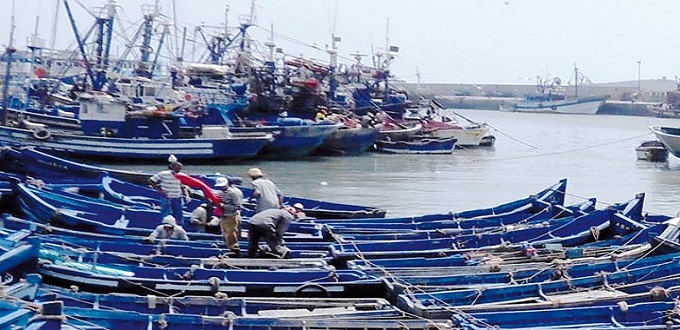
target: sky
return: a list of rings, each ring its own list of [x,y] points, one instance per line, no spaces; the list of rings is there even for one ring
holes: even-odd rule
[[[535,84],[538,77],[545,78],[560,77],[563,82],[571,83],[575,66],[594,83],[629,81],[640,79],[676,79],[680,72],[680,41],[678,37],[680,0],[375,0],[255,0],[256,24],[247,30],[258,43],[268,42],[272,26],[274,33],[273,42],[288,54],[303,55],[327,62],[328,56],[324,51],[333,34],[342,38],[337,47],[343,63],[352,63],[352,53],[371,54],[388,46],[400,47],[391,68],[394,75],[409,82],[437,83],[514,84]],[[38,16],[38,33],[50,46],[54,30],[56,35],[54,43],[57,48],[73,47],[73,35],[62,4],[55,29],[54,14],[57,0],[0,0],[4,3],[14,3],[15,27],[15,47],[25,47],[27,37],[33,33]],[[157,0],[169,22],[192,26],[202,24],[216,26],[224,25],[226,13],[228,26],[237,25],[239,17],[250,14],[252,0]],[[154,5],[154,0],[117,0],[122,25],[138,26],[141,20],[141,5]],[[102,7],[107,0],[68,0],[80,30],[86,30],[92,23],[92,19],[83,8]],[[0,14],[0,43],[7,46],[10,34],[12,10],[3,10]],[[371,57],[365,57],[363,63],[370,63]]]

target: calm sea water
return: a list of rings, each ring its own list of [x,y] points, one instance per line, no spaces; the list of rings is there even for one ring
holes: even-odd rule
[[[184,170],[188,173],[205,174],[218,172],[244,176],[247,169],[253,166],[260,167],[286,194],[338,202],[369,205],[386,208],[389,216],[405,216],[483,208],[524,197],[551,185],[562,178],[568,178],[567,201],[571,203],[597,196],[600,207],[633,198],[636,193],[646,193],[645,210],[651,214],[676,215],[680,210],[680,159],[670,156],[667,163],[654,163],[636,160],[635,147],[642,141],[656,139],[647,127],[651,125],[680,126],[680,120],[645,117],[539,114],[513,113],[494,111],[450,109],[474,121],[490,123],[496,130],[496,147],[462,150],[457,150],[451,155],[387,155],[371,153],[353,157],[314,157],[292,161],[259,161],[234,165],[186,166]],[[113,165],[106,166],[149,172],[160,170],[162,165]]]

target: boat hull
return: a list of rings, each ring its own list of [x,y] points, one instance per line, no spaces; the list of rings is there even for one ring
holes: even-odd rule
[[[544,113],[577,114],[596,114],[602,104],[606,101],[606,97],[593,97],[589,98],[582,98],[551,101],[521,101],[514,104],[510,107],[500,107],[500,110],[505,111],[525,112]]]
[[[379,131],[377,128],[369,127],[365,128],[363,127],[349,128],[350,127],[336,130],[330,135],[316,151],[317,154],[332,155],[354,155],[362,153],[369,149],[374,143],[378,137]]]
[[[116,138],[80,135],[54,131],[37,136],[36,131],[9,127],[0,127],[0,145],[17,147],[24,146],[34,147],[40,150],[80,158],[94,158],[100,160],[112,160],[129,159],[155,161],[166,161],[169,154],[173,154],[183,160],[239,160],[255,157],[263,146],[271,140],[271,136],[235,138],[203,139],[152,139]]]
[[[274,138],[272,142],[265,144],[258,154],[259,157],[271,159],[288,159],[307,156],[316,150],[332,133],[340,128],[340,124],[336,125],[302,125],[280,126],[250,127],[230,127],[231,131],[237,133],[268,132],[274,132]]]
[[[668,150],[673,155],[680,158],[680,128],[666,127],[655,126],[651,126],[650,129],[656,136],[658,140],[660,140]]]
[[[376,141],[375,146],[376,151],[384,153],[397,154],[451,154],[455,148],[456,144],[456,138],[427,138],[413,141],[385,141],[387,140]]]

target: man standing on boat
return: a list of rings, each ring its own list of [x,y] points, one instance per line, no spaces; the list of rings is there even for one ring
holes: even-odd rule
[[[247,173],[252,180],[252,185],[254,190],[250,198],[256,200],[256,204],[255,213],[258,213],[268,209],[278,209],[282,207],[283,203],[283,194],[271,180],[264,178],[263,172],[258,168],[250,168]]]
[[[290,251],[285,245],[283,237],[289,227],[291,222],[295,220],[304,208],[301,203],[296,203],[291,207],[287,207],[279,209],[268,209],[256,214],[250,218],[248,235],[249,239],[248,253],[248,257],[253,258],[257,257],[260,237],[264,239],[270,250],[270,252],[280,258],[288,258]]]
[[[220,190],[218,194],[221,201],[221,212],[220,227],[227,247],[237,258],[240,253],[239,241],[240,237],[241,218],[240,213],[243,198],[243,194],[239,188],[234,185],[234,178],[218,177],[214,186]]]
[[[175,160],[170,163],[168,170],[161,171],[150,177],[148,181],[152,188],[160,192],[163,196],[160,201],[161,213],[161,217],[164,217],[168,215],[173,215],[179,225],[183,226],[183,193],[181,181],[174,175],[180,172],[183,167],[183,164],[176,160]]]

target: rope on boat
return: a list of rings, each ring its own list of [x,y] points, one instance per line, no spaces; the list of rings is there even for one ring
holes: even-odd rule
[[[425,290],[416,285],[412,285],[409,283],[402,280],[390,272],[384,267],[376,264],[365,258],[365,257],[358,248],[356,242],[352,241],[348,243],[351,244],[357,252],[355,254],[357,258],[377,269],[383,273],[385,277],[390,278],[394,283],[403,284],[404,294],[408,296],[413,301],[415,301],[414,291],[429,295],[434,300],[441,304],[441,308],[445,310],[465,317],[467,320],[488,328],[493,328],[493,325],[482,320],[474,317],[467,313],[453,306],[451,306],[445,301],[430,294]],[[428,320],[430,319],[414,314],[404,312],[404,313],[416,318],[424,320]],[[332,237],[336,238],[337,234],[331,233]],[[475,300],[481,295],[480,291],[479,294]]]
[[[593,149],[605,146],[616,144],[627,141],[636,139],[653,134],[652,132],[642,134],[622,139],[586,146],[578,148],[557,151],[539,154],[502,158],[494,158],[493,160],[494,162],[511,160],[515,160],[533,158],[538,158],[548,156],[558,155],[586,150]]]

